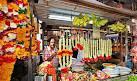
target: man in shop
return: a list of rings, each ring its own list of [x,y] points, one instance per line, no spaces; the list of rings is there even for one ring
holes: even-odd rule
[[[52,63],[53,65],[53,67],[57,68],[58,66],[59,60],[57,54],[58,50],[55,46],[55,39],[56,38],[52,37],[48,39],[48,44],[50,45],[46,47],[43,52],[43,61],[48,61]]]

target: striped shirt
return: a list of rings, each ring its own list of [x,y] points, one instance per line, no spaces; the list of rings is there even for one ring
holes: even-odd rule
[[[51,50],[51,48],[49,46],[45,48],[43,52],[43,61],[46,61],[54,52],[58,52],[58,49],[56,48],[53,50]],[[51,60],[51,64],[53,64],[53,67],[58,67],[59,60],[57,55]]]

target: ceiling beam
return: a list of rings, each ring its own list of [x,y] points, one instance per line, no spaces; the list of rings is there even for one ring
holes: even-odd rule
[[[63,1],[75,4],[84,6],[92,8],[101,10],[101,11],[109,13],[123,16],[128,17],[137,17],[137,12],[130,11],[128,12],[127,10],[121,11],[124,9],[119,9],[111,7],[109,7],[105,6],[92,3],[86,1],[80,0],[60,0]],[[134,13],[131,13],[132,12]]]

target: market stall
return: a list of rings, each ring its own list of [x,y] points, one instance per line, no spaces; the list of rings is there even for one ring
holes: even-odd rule
[[[17,66],[26,65],[24,64],[18,64],[16,60],[26,60],[28,65],[28,69],[27,76],[28,81],[74,81],[100,81],[98,80],[110,81],[119,80],[136,81],[137,61],[137,47],[136,40],[137,32],[136,26],[137,22],[136,17],[136,11],[133,11],[122,9],[110,7],[102,3],[97,3],[95,0],[92,4],[89,0],[43,0],[39,0],[38,3],[34,3],[33,0],[17,0],[4,1],[0,0],[0,81],[9,81],[11,80],[15,81],[18,74],[15,69],[19,67],[15,67]],[[51,51],[49,53],[44,49],[49,47],[48,46],[53,38],[52,44],[56,46],[57,53]],[[55,62],[59,63],[56,68],[54,65]],[[58,61],[52,62],[55,57],[56,57]],[[55,55],[49,58],[48,55],[50,56],[50,53]],[[49,54],[45,57],[48,59],[45,59],[44,54]]]
[[[35,12],[34,10],[36,16],[45,23],[42,27],[43,31],[43,33],[47,32],[51,32],[46,34],[46,40],[45,39],[45,35],[43,35],[44,42],[45,41],[49,38],[50,38],[50,34],[51,34],[57,38],[57,42],[56,43],[58,48],[58,52],[57,55],[59,59],[59,67],[54,69],[55,70],[56,69],[56,72],[50,73],[48,70],[53,69],[52,64],[43,62],[39,67],[35,80],[37,81],[41,80],[41,76],[44,80],[46,79],[48,80],[52,78],[52,80],[63,81],[80,81],[87,80],[85,81],[106,80],[128,80],[133,79],[135,67],[136,67],[134,63],[136,63],[136,43],[133,38],[134,38],[133,33],[133,28],[136,28],[134,25],[135,22],[132,22],[132,18],[136,18],[136,12],[134,11],[129,11],[124,9],[120,9],[107,6],[101,3],[97,3],[95,0],[92,4],[91,2],[87,0],[67,0],[51,1],[41,0],[38,4],[34,4],[35,6]],[[134,46],[135,47],[131,47],[130,45],[133,41]],[[41,66],[45,67],[46,69],[41,70]],[[135,32],[136,29],[134,29],[134,34]],[[46,44],[48,44],[47,41]],[[52,75],[55,74],[56,73],[56,75]]]

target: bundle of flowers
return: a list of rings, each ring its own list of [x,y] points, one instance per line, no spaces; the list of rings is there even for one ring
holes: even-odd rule
[[[38,70],[37,71],[38,74],[40,75],[44,75],[44,81],[46,81],[46,77],[48,74],[53,76],[53,81],[56,81],[56,69],[52,67],[54,66],[50,63],[51,62],[46,61],[44,62],[40,65]]]
[[[73,73],[73,80],[71,81],[88,81],[89,79],[89,73],[85,71],[84,71],[80,73]]]
[[[110,76],[103,71],[97,71],[95,74],[99,80],[106,79],[106,78],[110,78]]]
[[[72,76],[72,72],[70,71],[66,72],[61,74],[61,81],[72,81],[73,77]]]

